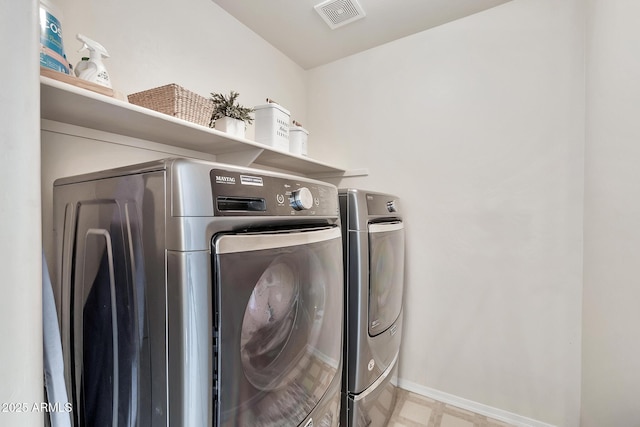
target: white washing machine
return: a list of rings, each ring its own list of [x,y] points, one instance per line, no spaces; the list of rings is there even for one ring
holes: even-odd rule
[[[342,249],[337,189],[329,184],[294,176],[186,159],[171,159],[55,181],[54,193],[55,229],[57,248],[55,291],[61,325],[67,387],[73,406],[74,426],[257,426],[338,426],[341,376],[343,301]]]
[[[339,190],[339,195],[344,248],[345,280],[345,327],[344,344],[341,425],[348,427],[386,427],[395,403],[397,376],[397,366],[401,342],[404,276],[405,229],[397,196],[350,188]]]

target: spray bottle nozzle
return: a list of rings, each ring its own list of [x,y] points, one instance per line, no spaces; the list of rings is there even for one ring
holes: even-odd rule
[[[108,58],[109,55],[105,48],[99,43],[79,33],[76,36],[77,39],[83,43],[83,47],[79,51],[79,52],[85,49],[89,50],[91,58]]]

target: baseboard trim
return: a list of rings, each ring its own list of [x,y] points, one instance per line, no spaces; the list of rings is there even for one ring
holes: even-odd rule
[[[520,427],[557,427],[552,425],[513,413],[477,402],[434,389],[400,378],[399,377],[398,382],[399,387],[408,391],[448,404],[486,416],[501,421]]]

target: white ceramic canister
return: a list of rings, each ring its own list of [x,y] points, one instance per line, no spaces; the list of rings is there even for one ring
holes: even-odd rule
[[[290,153],[300,155],[308,155],[307,145],[308,137],[309,132],[301,126],[294,126],[289,127],[289,149]]]
[[[289,151],[289,130],[290,112],[278,104],[273,102],[263,105],[255,106],[255,140],[260,143],[268,145],[283,151]]]

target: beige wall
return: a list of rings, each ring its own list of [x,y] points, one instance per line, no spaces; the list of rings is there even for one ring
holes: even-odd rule
[[[638,260],[640,253],[640,120],[640,31],[637,24],[640,8],[639,2],[619,0],[589,0],[587,84],[587,128],[585,174],[585,222],[583,320],[582,426],[587,427],[612,426],[628,427],[637,426],[640,421],[640,408],[637,397],[640,393],[640,264]]]
[[[401,386],[428,393],[438,391],[554,425],[578,426],[580,408],[580,386],[584,109],[584,6],[580,0],[516,0],[493,9],[309,71],[309,112],[313,141],[309,146],[313,156],[330,159],[339,152],[352,168],[368,167],[369,177],[343,180],[341,184],[397,193],[406,212],[408,257],[405,308],[405,333],[400,362]]]

